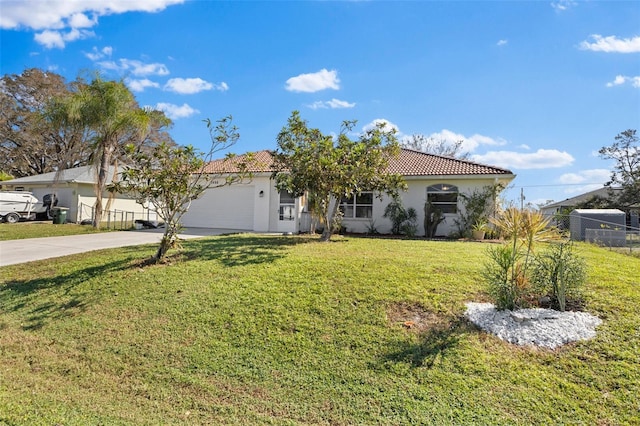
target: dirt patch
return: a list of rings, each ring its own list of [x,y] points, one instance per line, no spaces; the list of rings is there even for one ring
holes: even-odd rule
[[[420,333],[423,333],[435,330],[440,330],[449,328],[451,324],[451,319],[444,315],[428,311],[421,304],[414,302],[394,302],[387,309],[387,317],[390,323],[394,326],[400,326],[408,330]]]

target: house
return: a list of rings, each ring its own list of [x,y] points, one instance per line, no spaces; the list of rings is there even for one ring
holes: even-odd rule
[[[551,218],[560,213],[568,213],[576,208],[576,206],[599,199],[604,200],[609,200],[612,194],[615,196],[622,189],[618,188],[603,187],[564,200],[546,205],[540,208],[540,212],[547,218]]]
[[[249,170],[253,175],[251,180],[242,183],[207,189],[201,198],[193,201],[189,210],[183,217],[184,226],[191,227],[225,228],[261,232],[303,232],[309,230],[310,219],[304,197],[293,198],[289,193],[276,191],[272,178],[273,158],[270,151],[265,150],[255,153]],[[445,220],[437,227],[436,236],[446,236],[456,231],[455,220],[463,207],[458,194],[472,192],[494,184],[508,185],[515,177],[512,171],[478,163],[419,152],[402,148],[399,157],[391,160],[388,167],[389,172],[403,174],[409,189],[400,194],[405,208],[413,207],[418,214],[418,235],[424,235],[424,206],[427,199],[444,212]],[[364,192],[350,200],[342,200],[341,208],[344,214],[342,224],[348,232],[365,233],[374,226],[379,233],[390,233],[391,222],[383,216],[385,208],[391,200],[386,196],[381,200],[370,192]],[[224,175],[235,171],[232,161],[216,160],[204,166],[207,173]],[[214,185],[224,183],[220,181],[211,183]]]
[[[616,198],[622,190],[622,188],[616,187],[604,187],[584,193],[568,199],[543,206],[540,210],[544,217],[551,220],[551,224],[555,224],[562,229],[569,229],[569,214],[577,207],[586,208],[586,204],[591,204],[589,208],[603,208],[609,206],[609,201]],[[640,206],[636,205],[623,209],[627,216],[627,225],[634,229],[638,230],[638,215],[640,210]]]
[[[65,207],[69,209],[67,213],[67,221],[79,223],[85,220],[91,220],[96,199],[95,192],[95,187],[97,180],[95,167],[87,166],[68,169],[58,172],[53,172],[9,180],[0,182],[2,190],[25,191],[32,192],[41,202],[46,194],[55,194],[58,201],[57,207]],[[130,197],[120,194],[111,194],[105,191],[103,195],[103,205],[106,211],[103,218],[104,221],[132,221],[136,219],[156,220],[155,212],[140,204]],[[112,165],[109,170],[107,177],[107,185],[111,182],[114,175],[122,171],[122,167],[116,170]],[[112,202],[108,202],[110,196]]]

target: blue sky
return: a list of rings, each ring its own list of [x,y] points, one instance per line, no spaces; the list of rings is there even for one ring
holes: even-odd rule
[[[511,1],[435,2],[319,1],[315,2],[171,0],[0,0],[1,73],[13,75],[33,66],[54,71],[71,80],[84,71],[100,70],[106,78],[124,79],[142,105],[162,109],[175,121],[171,133],[176,142],[206,149],[210,140],[202,119],[232,115],[242,137],[233,150],[238,153],[276,147],[276,136],[294,109],[312,125],[327,133],[338,131],[343,120],[358,120],[358,130],[382,119],[396,127],[401,138],[417,133],[445,140],[462,140],[473,160],[510,169],[518,175],[506,197],[516,200],[522,189],[527,202],[558,201],[602,185],[608,178],[613,164],[597,157],[598,148],[611,144],[620,131],[640,128],[640,3],[633,1]]]

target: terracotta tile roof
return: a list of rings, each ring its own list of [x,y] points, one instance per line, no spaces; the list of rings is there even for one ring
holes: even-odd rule
[[[464,175],[509,175],[514,173],[509,170],[465,160],[458,159],[415,151],[403,148],[399,157],[391,160],[388,169],[389,172],[396,173],[406,176],[431,176]]]
[[[204,168],[204,172],[213,174],[224,173],[231,173],[238,172],[237,163],[246,161],[247,157],[247,154],[242,154],[230,159],[220,159],[214,160],[206,164]],[[264,172],[272,172],[273,158],[271,151],[264,150],[253,153],[253,161],[247,163],[248,169],[247,171],[255,173]]]
[[[398,158],[391,160],[388,169],[389,173],[396,173],[406,176],[437,176],[460,175],[509,175],[514,174],[509,170],[473,162],[419,152],[403,148]],[[236,162],[245,160],[246,155],[240,155],[231,160],[214,160],[205,166],[205,173],[224,173],[237,172]],[[272,172],[273,160],[271,151],[263,150],[254,153],[254,161],[249,164],[249,171],[256,173],[261,172]]]

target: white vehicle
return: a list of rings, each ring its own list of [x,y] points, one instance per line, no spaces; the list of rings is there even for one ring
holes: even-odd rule
[[[37,213],[46,212],[47,209],[32,193],[23,191],[0,191],[0,220],[10,223],[15,223],[22,219],[31,220],[35,219]]]

